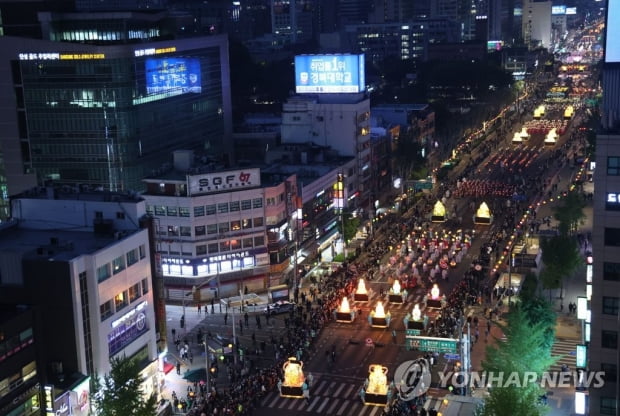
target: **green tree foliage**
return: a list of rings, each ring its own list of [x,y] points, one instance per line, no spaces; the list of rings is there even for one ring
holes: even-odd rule
[[[526,315],[527,319],[531,322],[541,324],[544,328],[544,333],[545,337],[543,345],[550,351],[555,340],[556,314],[551,303],[542,297],[540,295],[528,298],[521,298],[521,307]]]
[[[95,388],[91,399],[98,416],[153,416],[156,412],[156,396],[145,399],[141,386],[145,379],[140,376],[141,368],[139,362],[123,356],[111,359],[111,369],[110,373],[104,376],[102,381],[98,380],[95,381]]]
[[[565,197],[561,199],[561,205],[554,207],[554,218],[559,221],[559,233],[564,236],[574,233],[578,228],[582,220],[585,216],[583,209],[586,205],[581,195],[575,192],[569,192]]]
[[[520,289],[519,296],[522,302],[525,302],[536,297],[538,288],[538,280],[537,275],[529,271],[524,277],[523,282]]]
[[[540,276],[544,289],[557,289],[562,287],[562,283],[564,278],[571,275],[583,262],[576,240],[568,235],[561,235],[541,240],[542,260],[544,265]]]
[[[504,383],[496,382],[490,386],[490,395],[485,401],[484,407],[478,412],[479,416],[502,416],[508,414],[534,416],[546,414],[548,409],[539,402],[538,398],[544,393],[538,381],[530,378],[525,379],[525,373],[534,372],[538,378],[554,363],[555,359],[551,357],[550,350],[546,345],[545,324],[530,321],[526,313],[518,303],[510,312],[506,323],[500,325],[505,336],[505,341],[498,341],[497,345],[487,346],[486,357],[482,363],[483,370],[494,375],[502,374]],[[519,379],[518,384],[513,376]],[[506,384],[508,380],[512,381]]]
[[[349,242],[354,238],[360,226],[361,222],[359,217],[355,216],[355,217],[349,212],[343,213],[344,236],[346,241]]]

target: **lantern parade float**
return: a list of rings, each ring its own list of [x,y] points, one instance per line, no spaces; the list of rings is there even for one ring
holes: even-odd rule
[[[477,224],[482,224],[487,225],[491,224],[492,220],[492,216],[488,205],[484,202],[483,201],[477,210],[474,216],[474,223]]]
[[[436,283],[431,290],[429,295],[425,296],[426,309],[427,308],[441,309],[445,302],[444,296],[440,296],[440,292]]]
[[[365,283],[363,279],[359,279],[357,289],[355,292],[354,296],[354,300],[356,301],[360,301],[367,302],[369,298]]]
[[[335,312],[335,318],[337,322],[346,323],[352,323],[355,318],[355,311],[351,310],[348,299],[345,295],[342,300],[339,307]]]
[[[305,377],[303,373],[303,361],[298,361],[295,357],[291,357],[283,364],[283,370],[284,378],[280,390],[280,394],[282,397],[303,398],[303,386],[305,381]]]
[[[428,316],[422,316],[422,312],[419,306],[419,304],[415,304],[413,310],[404,317],[403,322],[406,329],[415,330],[419,331],[418,336],[422,330],[426,329],[428,321]]]
[[[365,383],[364,405],[386,406],[388,402],[389,390],[389,386],[387,376],[388,368],[384,366],[376,364],[369,365],[369,376]]]
[[[375,328],[386,328],[390,325],[391,315],[389,312],[385,312],[383,305],[381,301],[379,301],[376,306],[375,310],[370,311],[368,316],[368,320],[371,326]]]
[[[406,290],[401,288],[400,281],[397,279],[395,279],[393,284],[388,293],[388,299],[390,303],[404,303],[407,298],[408,294]]]
[[[436,223],[442,223],[446,221],[446,209],[442,202],[441,201],[437,201],[434,206],[432,212],[431,218],[431,222]]]

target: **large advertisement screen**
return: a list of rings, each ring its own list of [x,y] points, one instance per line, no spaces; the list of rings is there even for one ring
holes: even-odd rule
[[[145,60],[146,80],[146,84],[147,94],[163,94],[170,93],[175,94],[190,93],[201,93],[201,80],[200,63],[199,59],[191,58],[169,57],[167,58],[150,58]]]
[[[299,55],[295,57],[295,84],[297,93],[356,93],[365,91],[365,79],[364,58],[364,54],[354,55],[350,55]]]
[[[620,36],[614,36],[612,31],[618,29],[612,29],[620,27],[620,0],[608,0],[607,9],[607,21],[605,26],[606,30],[605,43],[605,62],[610,63],[615,63],[620,62]]]

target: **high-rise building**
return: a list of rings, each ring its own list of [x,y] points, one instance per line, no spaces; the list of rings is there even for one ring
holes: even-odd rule
[[[0,37],[0,69],[4,75],[0,95],[3,105],[0,136],[6,179],[2,193],[11,195],[51,180],[59,183],[118,191],[140,191],[143,187],[142,178],[165,166],[171,152],[177,148],[194,149],[214,156],[227,165],[232,159],[231,139],[232,123],[227,37],[222,35],[163,41],[148,41],[161,35],[160,28],[144,17],[128,13],[120,22],[110,13],[108,22],[100,13],[91,15],[98,21],[89,23],[86,15],[66,16],[62,21],[49,14],[44,16],[47,40]]]
[[[620,326],[620,230],[620,206],[617,202],[620,190],[620,99],[618,93],[620,86],[620,41],[610,30],[606,30],[605,59],[603,66],[603,97],[601,130],[596,138],[596,167],[594,175],[595,191],[594,195],[592,243],[593,249],[593,264],[592,293],[590,303],[590,326],[588,347],[589,367],[590,371],[605,371],[605,383],[603,387],[589,389],[589,416],[618,415],[619,409],[620,384],[619,380],[620,352],[618,341]],[[616,2],[608,2],[606,28],[615,30],[620,22],[620,5]]]

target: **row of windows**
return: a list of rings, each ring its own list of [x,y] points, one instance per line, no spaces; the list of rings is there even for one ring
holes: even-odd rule
[[[141,259],[145,258],[146,254],[146,249],[145,245],[140,245],[140,246],[114,259],[111,263],[107,263],[97,268],[97,276],[98,282],[102,282],[114,275],[136,263]]]
[[[244,230],[248,230],[254,228],[263,227],[264,223],[264,219],[261,217],[245,219],[206,225],[194,226],[194,236],[200,236],[222,234]],[[172,237],[192,237],[191,226],[183,226],[169,225],[166,227],[160,227],[159,234]]]
[[[193,209],[193,213],[194,217],[207,216],[232,212],[236,212],[259,208],[263,208],[263,201],[260,197],[259,198],[251,199],[213,204],[202,206],[195,206]],[[147,205],[147,213],[158,216],[190,217],[190,208],[186,207],[155,205]]]
[[[613,397],[601,397],[600,406],[600,413],[604,415],[617,415],[617,398]]]
[[[128,305],[134,302],[147,293],[149,289],[148,279],[146,278],[117,294],[114,298],[107,301],[100,305],[100,311],[101,321],[103,321],[117,312],[118,312]]]
[[[7,358],[18,352],[25,347],[33,342],[33,331],[31,327],[17,334],[12,336],[5,339],[4,334],[0,332],[0,362],[4,361]]]
[[[243,249],[249,249],[255,247],[260,247],[264,245],[264,236],[259,236],[257,237],[250,237],[241,239],[225,241],[223,242],[200,245],[196,245],[196,254],[197,256],[209,254],[217,254],[222,252],[226,252]]]
[[[8,377],[0,380],[0,398],[5,396],[23,384],[37,375],[36,366],[36,361],[31,361],[31,362],[22,367],[20,370],[14,373]]]

